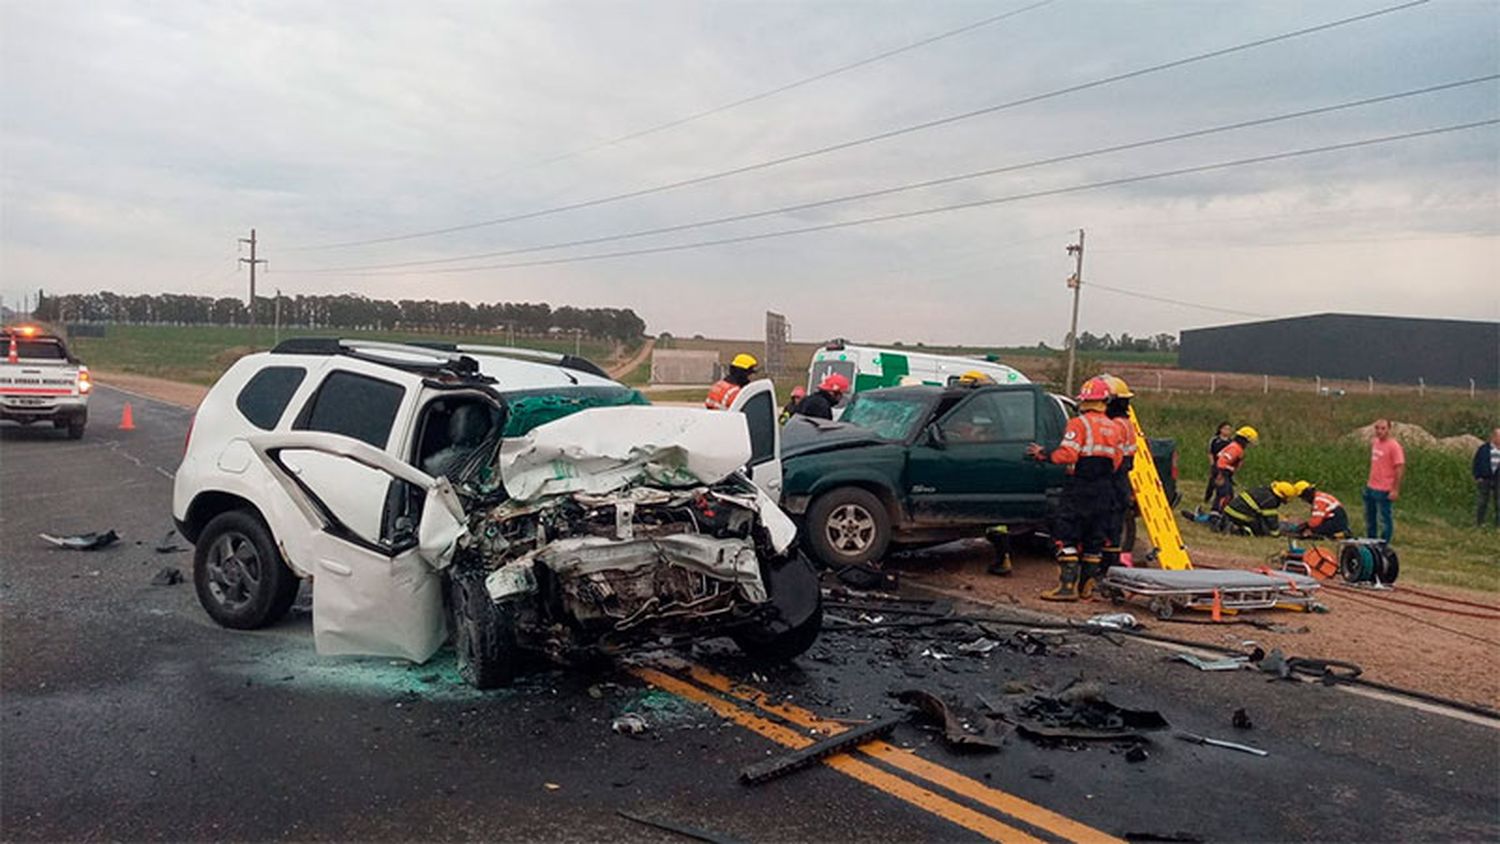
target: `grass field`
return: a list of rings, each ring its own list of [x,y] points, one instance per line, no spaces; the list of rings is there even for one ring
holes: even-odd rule
[[[1152,394],[1139,397],[1137,410],[1143,428],[1152,436],[1169,436],[1178,440],[1185,507],[1198,502],[1207,478],[1207,442],[1219,420],[1255,426],[1261,434],[1261,444],[1251,449],[1238,479],[1240,488],[1263,485],[1273,480],[1310,480],[1339,498],[1348,510],[1353,530],[1363,531],[1362,493],[1368,469],[1368,444],[1347,439],[1348,433],[1382,416],[1421,426],[1438,437],[1467,433],[1482,437],[1500,421],[1500,411],[1492,395],[1472,400],[1462,396],[1348,396],[1335,398],[1275,392],[1265,395]],[[1402,558],[1402,579],[1500,591],[1500,532],[1473,525],[1474,486],[1470,472],[1471,453],[1409,447],[1402,496],[1395,506],[1396,526],[1393,544]],[[1229,550],[1251,558],[1264,558],[1284,546],[1285,540],[1214,536],[1205,527],[1184,522],[1182,529],[1187,545]],[[1284,509],[1287,519],[1306,518],[1306,506],[1299,501]]]
[[[74,353],[92,368],[103,371],[125,372],[199,384],[210,384],[242,354],[271,346],[272,331],[264,326],[258,330],[258,343],[254,343],[249,327],[213,326],[150,326],[110,325],[104,338],[76,338],[68,342]],[[505,334],[446,334],[399,332],[365,332],[342,329],[283,329],[281,337],[351,337],[391,341],[415,340],[461,342],[505,345]],[[570,353],[574,351],[574,339],[517,338],[516,345],[543,350]],[[580,346],[583,356],[604,366],[616,349],[612,344],[585,340]]]

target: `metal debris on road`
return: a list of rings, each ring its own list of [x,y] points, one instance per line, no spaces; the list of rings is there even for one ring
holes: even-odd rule
[[[741,772],[741,780],[747,784],[760,784],[810,766],[822,759],[842,752],[867,742],[890,735],[903,718],[892,717],[847,730],[802,748],[746,766]]]
[[[992,724],[975,717],[966,718],[955,707],[951,707],[938,696],[921,689],[909,689],[894,693],[894,697],[903,703],[913,707],[929,721],[940,727],[945,743],[954,750],[996,751],[1002,749],[1004,734]]]
[[[1239,743],[1210,738],[1191,733],[1177,733],[1176,737],[1181,740],[1200,745],[1219,747],[1238,751],[1262,757],[1270,756],[1267,751]]]
[[[164,567],[151,579],[150,584],[154,586],[170,586],[180,584],[184,582],[184,577],[181,571],[175,567]]]
[[[169,553],[176,553],[191,550],[189,546],[180,545],[176,542],[177,532],[175,529],[169,529],[160,541],[155,545],[154,550],[158,553],[166,554]]]
[[[612,720],[611,728],[615,733],[632,736],[646,733],[651,727],[644,717],[635,712],[628,712]]]
[[[961,644],[957,646],[957,650],[962,653],[969,654],[986,655],[996,648],[1000,646],[1000,642],[986,637],[981,637],[972,641]]]
[[[1216,659],[1205,659],[1194,654],[1184,652],[1174,654],[1171,659],[1189,664],[1202,671],[1216,671],[1235,670],[1245,667],[1250,663],[1248,657],[1224,657]]]
[[[661,830],[678,834],[688,838],[713,844],[739,844],[739,840],[687,825],[665,820],[650,818],[620,809],[616,809],[618,815],[631,821]]]
[[[931,658],[940,662],[954,658],[953,654],[948,654],[934,648],[926,648],[920,654],[921,657]]]
[[[1021,734],[1033,739],[1048,741],[1064,739],[1079,740],[1146,740],[1145,733],[1168,728],[1168,723],[1157,711],[1125,709],[1109,702],[1095,683],[1077,683],[1052,696],[1037,694],[1015,704],[1000,717],[1014,725]]]
[[[1254,725],[1246,709],[1240,708],[1235,710],[1232,716],[1232,726],[1237,729],[1248,730],[1253,729]]]
[[[42,539],[60,548],[71,550],[89,551],[101,549],[117,542],[119,537],[115,530],[111,529],[101,533],[94,532],[64,536],[58,536],[42,533],[37,535]]]
[[[1126,612],[1118,612],[1095,615],[1091,617],[1085,622],[1087,626],[1118,630],[1127,629],[1134,629],[1139,627],[1139,622],[1133,614]]]

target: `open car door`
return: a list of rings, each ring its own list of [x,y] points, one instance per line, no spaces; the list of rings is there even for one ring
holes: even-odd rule
[[[313,617],[316,648],[321,654],[353,654],[397,657],[423,663],[443,644],[447,635],[439,571],[448,565],[459,539],[466,533],[466,518],[459,499],[446,478],[434,478],[356,439],[323,432],[295,432],[250,437],[247,441],[283,494],[271,496],[271,524],[287,560],[313,576]],[[329,489],[332,474],[346,475],[356,467],[386,479],[385,514],[376,528],[366,518],[350,516]],[[381,495],[381,486],[363,489],[364,500]]]
[[[778,423],[778,412],[775,401],[774,384],[768,379],[759,379],[743,387],[729,407],[730,411],[745,414],[751,442],[751,456],[747,468],[752,481],[775,502],[780,500],[782,484],[782,468],[780,458],[781,427]]]

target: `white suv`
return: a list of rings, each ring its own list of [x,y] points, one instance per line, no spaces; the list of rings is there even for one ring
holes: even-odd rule
[[[253,629],[273,623],[288,611],[302,578],[313,578],[313,627],[319,653],[393,656],[424,662],[446,641],[451,617],[460,672],[481,689],[509,682],[527,653],[560,659],[667,638],[731,635],[746,651],[784,660],[810,647],[822,623],[817,575],[795,546],[795,527],[774,501],[780,485],[779,428],[769,381],[743,389],[733,413],[649,406],[639,392],[618,384],[589,362],[570,356],[488,346],[413,345],[301,338],[241,359],[220,378],[198,408],[175,481],[173,511],[180,533],[195,543],[194,584],[205,611],[227,628]]]

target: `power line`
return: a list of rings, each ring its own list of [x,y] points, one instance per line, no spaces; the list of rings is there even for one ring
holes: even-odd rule
[[[640,189],[543,209],[468,223],[404,234],[299,247],[299,250],[343,248],[425,238],[553,215],[674,190],[840,151],[1021,106],[1115,83],[1359,22],[1425,4],[1431,0],[1410,0],[1397,5],[1138,69],[1064,87],[985,107],[750,164]]]
[[[535,162],[522,169],[539,167],[578,157],[602,149],[635,140],[762,100],[862,67],[972,31],[1051,4],[1057,0],[1043,0],[1035,3],[992,16],[891,49],[727,103],[664,122]]]
[[[840,229],[956,211],[1138,183],[1160,179],[1376,145],[1500,124],[1500,117],[1492,119],[1265,155],[1056,188],[824,224],[656,247],[599,253],[588,255],[464,267],[427,269],[426,274],[440,274],[554,265],[681,251],[763,240],[793,235]],[[409,275],[405,270],[381,271],[347,274],[354,275]]]
[[[440,258],[305,270],[314,273],[333,273],[429,266],[613,242],[731,223],[847,203],[1076,160],[1340,111],[1497,80],[1499,73],[1405,91],[1179,133],[1020,163],[996,167],[808,202],[690,222],[638,230],[624,233]]]
[[[1121,295],[1197,309],[1233,315],[1272,319],[1272,315],[1267,314],[1206,305],[1113,287],[1090,281],[1088,286],[1092,289],[1097,289]]]

